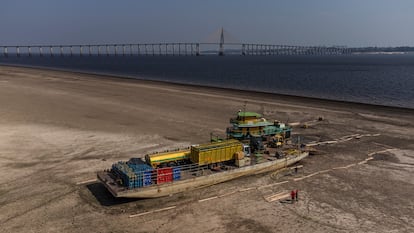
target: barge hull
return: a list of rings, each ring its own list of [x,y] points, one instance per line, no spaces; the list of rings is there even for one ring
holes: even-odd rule
[[[300,155],[287,157],[285,158],[244,167],[232,170],[220,172],[214,174],[196,177],[164,184],[132,189],[128,189],[117,184],[110,175],[109,172],[104,171],[97,174],[98,178],[114,197],[137,198],[154,198],[161,197],[205,187],[220,183],[248,175],[258,174],[282,169],[299,161],[308,156],[309,152],[302,152]]]

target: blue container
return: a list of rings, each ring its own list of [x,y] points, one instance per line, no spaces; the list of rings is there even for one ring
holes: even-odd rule
[[[124,186],[130,189],[134,188],[140,185],[138,181],[138,184],[137,181],[136,175],[133,171],[127,164],[127,163],[121,161],[112,165],[112,170],[114,174],[120,178],[121,178],[123,185]]]
[[[133,171],[136,176],[136,180],[134,184],[134,187],[137,188],[150,185],[152,184],[151,175],[152,177],[152,167],[146,164],[142,164],[128,163],[128,167]]]
[[[146,170],[148,171],[144,171],[143,176],[143,186],[147,186],[152,184],[152,171],[150,170]]]
[[[173,180],[177,180],[181,179],[181,168],[179,167],[174,167],[172,168],[173,172]]]
[[[134,188],[137,188],[142,187],[142,181],[141,178],[140,180],[138,176],[134,183]]]

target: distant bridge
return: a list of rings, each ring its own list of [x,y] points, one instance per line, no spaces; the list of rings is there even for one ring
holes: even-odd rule
[[[68,45],[28,45],[0,46],[0,52],[4,57],[13,56],[52,56],[138,56],[190,56],[209,55],[216,54],[220,56],[227,55],[262,56],[297,55],[340,55],[352,53],[352,49],[344,47],[301,46],[242,43],[224,43],[224,34],[225,30],[222,28],[215,32],[219,34],[220,39],[218,43],[160,43],[138,44],[100,44]]]
[[[301,46],[261,44],[228,43],[151,43],[147,44],[95,44],[73,45],[16,45],[0,46],[0,55],[5,57],[14,56],[20,57],[21,56],[78,56],[181,56],[218,55],[233,55],[256,56],[269,56],[292,55],[343,55],[352,53],[352,49],[344,47]]]

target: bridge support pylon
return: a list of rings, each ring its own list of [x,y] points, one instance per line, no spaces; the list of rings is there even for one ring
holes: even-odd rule
[[[224,56],[224,30],[222,27],[220,37],[219,50],[219,51],[218,55],[220,56]]]

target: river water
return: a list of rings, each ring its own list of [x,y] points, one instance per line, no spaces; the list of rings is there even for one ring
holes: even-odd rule
[[[313,56],[201,56],[197,57],[187,56],[97,56],[73,56],[35,57],[20,56],[0,57],[0,63],[7,64],[42,67],[129,77],[143,79],[237,89],[320,98],[380,105],[414,108],[414,54],[386,54],[381,55]]]

